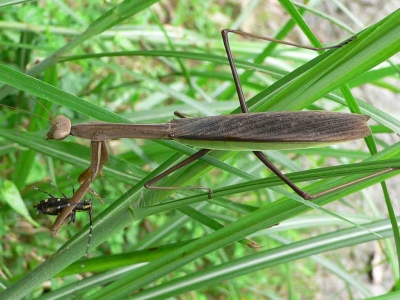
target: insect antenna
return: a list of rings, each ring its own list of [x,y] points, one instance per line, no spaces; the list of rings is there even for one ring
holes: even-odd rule
[[[38,99],[34,97],[33,97],[37,102],[49,115],[53,120],[55,119],[54,115],[48,110],[44,104],[39,101],[39,99]],[[52,123],[54,124],[53,121]]]
[[[26,110],[14,107],[4,104],[0,104],[0,106],[9,108],[9,109],[22,112],[23,113],[37,117],[45,120],[55,125],[55,122],[50,119],[47,118],[43,116],[41,116],[37,114],[27,111]],[[45,108],[49,113],[52,118],[54,119],[53,115]],[[42,103],[41,105],[44,107]]]
[[[63,195],[64,198],[68,198],[69,200],[69,197],[64,194],[53,182],[50,182],[50,186],[59,193]],[[74,193],[74,188],[73,190],[73,195]]]
[[[47,195],[51,197],[49,198],[56,198],[54,196],[46,191],[39,189],[41,188],[34,187],[32,188],[43,193],[47,194]]]

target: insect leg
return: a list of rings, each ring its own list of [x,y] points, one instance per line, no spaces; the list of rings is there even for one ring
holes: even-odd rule
[[[263,37],[235,30],[226,29],[221,32],[224,45],[227,55],[232,74],[237,92],[242,113],[247,113],[249,112],[240,81],[235,65],[232,53],[229,44],[228,33],[230,32],[239,34],[255,38],[276,42],[285,44],[293,46],[298,46],[298,45],[277,40]],[[333,191],[344,186],[341,186],[331,190],[313,195],[311,195],[301,189],[284,175],[273,163],[269,161],[265,155],[260,151],[252,151],[260,160],[262,162],[276,175],[284,182],[297,194],[305,200],[309,200]],[[353,37],[337,45],[329,47],[323,48],[319,48],[300,46],[303,48],[314,50],[323,50],[333,48],[339,48],[351,41],[355,38]],[[392,170],[387,170],[388,173]],[[366,177],[364,180],[368,178]],[[351,183],[353,184],[357,182]]]
[[[195,161],[206,154],[212,150],[208,149],[202,149],[192,155],[181,162],[163,172],[145,183],[144,186],[149,189],[162,190],[171,190],[194,189],[199,189],[208,191],[208,198],[211,199],[212,197],[212,189],[208,187],[200,186],[175,187],[169,186],[170,187],[153,186],[155,183],[177,170]]]
[[[68,225],[71,223],[75,223],[76,217],[76,211],[72,211],[70,215],[70,222],[69,220]]]
[[[352,181],[345,184],[340,185],[330,189],[328,189],[324,191],[310,195],[311,199],[314,199],[318,197],[323,196],[330,193],[341,189],[347,187],[364,181],[390,172],[398,170],[398,168],[389,168],[384,170],[368,175],[363,177]]]
[[[101,141],[92,141],[91,144],[92,159],[90,168],[93,171],[89,177],[84,181],[70,200],[69,203],[74,204],[80,202],[86,193],[90,189],[90,185],[93,181],[98,175],[101,170],[102,166],[102,159],[101,155],[102,151],[101,148],[102,144]],[[69,216],[73,209],[71,205],[70,207],[65,207],[61,213],[58,216],[55,222],[52,227],[55,235],[63,223],[65,219]]]
[[[208,191],[208,198],[211,199],[212,197],[212,189],[208,187],[200,186],[173,187],[169,186],[170,187],[152,186],[157,182],[175,171],[189,164],[198,159],[206,154],[212,150],[209,149],[202,149],[176,165],[168,169],[145,183],[144,186],[149,189],[160,190],[172,190],[193,189],[197,189],[204,190]],[[174,115],[180,118],[187,118],[193,117],[186,114],[176,111],[175,110]]]
[[[88,256],[91,243],[93,226],[92,221],[92,206],[91,201],[90,199],[85,202],[89,205],[88,215],[89,213],[89,232],[87,245],[84,256],[84,261],[87,259]],[[84,266],[84,262],[81,264],[82,269]]]
[[[107,149],[107,145],[105,141],[91,141],[91,163],[88,169],[87,169],[79,176],[78,181],[82,185],[86,180],[91,179],[89,180],[94,181],[100,173],[102,176],[102,171],[103,165],[107,163],[109,159],[108,151]],[[89,188],[89,192],[96,196],[103,203],[102,199],[103,197],[93,190],[94,189]]]
[[[180,118],[191,118],[196,117],[188,114],[182,113],[178,111],[176,111],[175,110],[174,115]]]

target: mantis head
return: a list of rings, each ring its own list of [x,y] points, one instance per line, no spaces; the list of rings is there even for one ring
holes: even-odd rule
[[[60,115],[55,118],[55,120],[54,124],[46,136],[46,139],[53,139],[60,140],[64,139],[70,134],[71,126],[71,121],[66,117],[62,115]]]

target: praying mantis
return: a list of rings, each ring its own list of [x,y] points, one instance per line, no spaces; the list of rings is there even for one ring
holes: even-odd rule
[[[228,33],[234,33],[246,36],[280,43],[292,46],[298,45],[235,30],[225,29],[221,33],[237,92],[242,114],[196,118],[188,118],[179,112],[174,113],[181,119],[175,119],[168,123],[143,125],[108,123],[85,123],[72,126],[70,120],[64,116],[56,117],[54,125],[47,134],[47,139],[61,140],[70,135],[91,140],[91,162],[89,168],[82,173],[78,179],[80,186],[69,202],[70,206],[66,206],[60,213],[52,227],[55,234],[69,215],[73,212],[75,204],[80,202],[92,183],[102,171],[103,166],[108,162],[108,154],[106,140],[120,138],[171,139],[190,146],[203,148],[199,151],[145,183],[145,188],[166,190],[187,189],[198,189],[207,191],[208,198],[212,198],[212,189],[204,186],[170,187],[153,186],[156,182],[177,170],[195,161],[213,150],[223,150],[252,151],[258,159],[303,199],[308,200],[330,193],[344,187],[394,170],[394,168],[389,168],[346,184],[312,195],[302,190],[285,176],[278,168],[273,165],[261,151],[265,150],[294,149],[323,146],[363,138],[371,134],[367,123],[369,116],[347,113],[339,113],[320,111],[249,113],[229,44]],[[339,48],[352,41],[353,37],[337,45],[323,48],[299,46],[313,51]]]

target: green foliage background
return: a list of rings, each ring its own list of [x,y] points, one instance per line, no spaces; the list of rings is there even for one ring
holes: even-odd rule
[[[318,192],[379,171],[400,167],[398,138],[400,123],[394,110],[379,108],[383,98],[372,104],[353,96],[352,91],[367,84],[392,95],[399,94],[399,65],[387,59],[398,53],[400,46],[400,14],[397,10],[380,21],[352,30],[352,12],[340,7],[348,19],[347,24],[326,13],[318,0],[306,7],[282,0],[274,4],[286,20],[279,20],[257,0],[244,7],[240,1],[184,1],[128,0],[120,2],[31,2],[11,1],[0,3],[0,83],[1,104],[8,105],[0,108],[0,146],[1,160],[0,277],[1,299],[39,298],[44,299],[120,299],[127,296],[140,299],[175,298],[292,298],[314,298],[318,295],[331,296],[318,279],[323,273],[336,287],[337,298],[366,297],[374,295],[366,275],[377,267],[364,258],[373,254],[372,247],[380,248],[381,258],[378,263],[391,268],[386,273],[391,287],[399,278],[397,218],[392,206],[399,193],[380,185],[372,198],[367,187],[399,174],[397,170],[383,174],[307,203],[286,188],[250,153],[214,151],[206,157],[163,181],[160,185],[200,185],[213,187],[213,199],[207,202],[207,195],[182,190],[175,193],[143,190],[143,183],[196,150],[172,141],[117,140],[109,143],[112,156],[101,177],[92,186],[107,198],[103,206],[93,198],[95,217],[90,257],[82,270],[80,259],[85,251],[88,231],[86,213],[79,213],[77,224],[62,227],[55,238],[48,229],[55,218],[35,214],[33,205],[47,196],[31,189],[37,187],[59,195],[50,185],[49,180],[67,195],[72,195],[68,176],[75,180],[89,164],[88,142],[70,137],[63,141],[45,141],[44,137],[52,115],[65,114],[74,124],[89,121],[133,123],[156,123],[171,120],[174,111],[203,116],[238,112],[238,103],[219,32],[224,28],[247,28],[246,20],[256,18],[256,23],[275,21],[279,29],[266,33],[258,26],[249,26],[259,34],[270,34],[279,39],[296,39],[295,28],[300,27],[313,45],[320,46],[313,32],[321,33],[307,26],[307,18],[317,16],[322,24],[341,33],[337,41],[324,41],[332,44],[355,34],[357,39],[340,49],[326,52],[318,56],[308,51],[232,36],[231,44],[251,111],[319,109],[370,114],[373,135],[361,142],[328,148],[266,152],[272,161],[307,191]],[[384,296],[396,298],[398,292],[393,291]],[[328,207],[321,206],[336,201]]]

